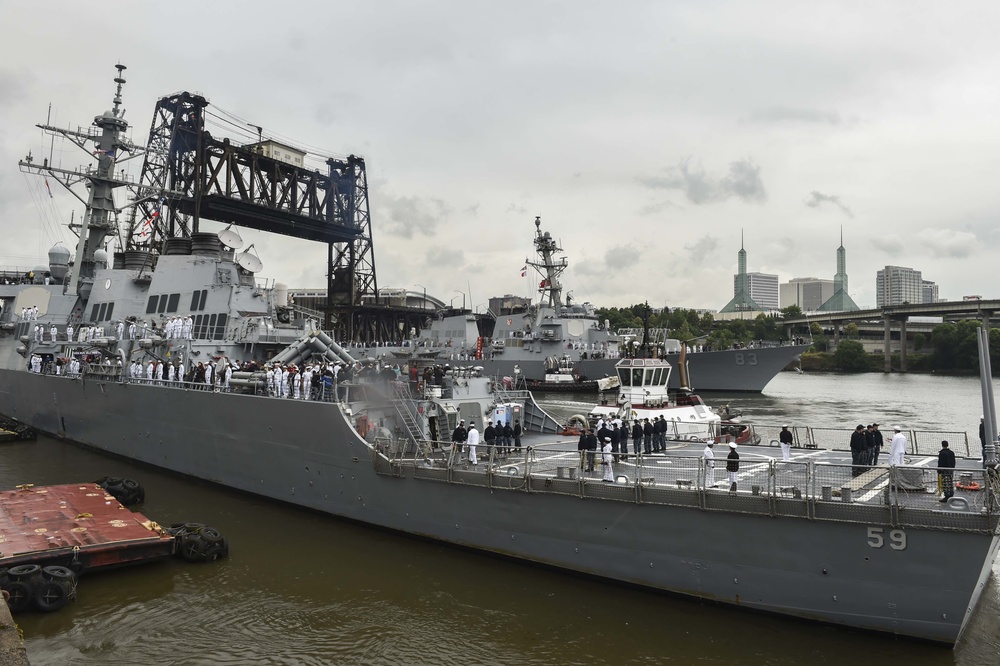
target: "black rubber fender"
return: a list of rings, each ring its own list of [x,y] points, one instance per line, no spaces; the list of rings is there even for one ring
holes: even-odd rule
[[[29,580],[41,572],[41,566],[36,564],[26,564],[24,565],[19,565],[9,568],[7,572],[8,578],[12,581],[24,581]]]
[[[42,567],[42,576],[44,580],[67,581],[76,582],[76,575],[72,569],[61,566],[54,565],[50,566]]]
[[[34,587],[29,581],[15,580],[9,582],[5,588],[9,594],[7,602],[9,608],[12,613],[17,613],[27,610],[31,605],[34,598]]]
[[[35,607],[44,612],[52,612],[60,609],[68,603],[69,599],[69,592],[66,585],[62,582],[51,580],[40,582],[35,588],[34,601]]]

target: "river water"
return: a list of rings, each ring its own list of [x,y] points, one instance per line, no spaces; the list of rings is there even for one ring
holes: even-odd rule
[[[1000,568],[995,567],[981,604],[960,645],[952,649],[746,611],[609,584],[379,531],[175,476],[47,438],[33,442],[4,444],[0,458],[0,487],[70,483],[110,475],[141,480],[148,500],[137,510],[163,524],[191,520],[216,526],[231,542],[230,558],[202,566],[173,561],[83,577],[76,601],[53,615],[24,614],[19,617],[32,665],[347,664],[481,664],[517,666],[607,664],[845,664],[972,665],[1000,663]],[[755,422],[849,428],[874,421],[925,430],[966,430],[974,437],[982,410],[977,379],[895,375],[838,376],[782,373],[759,395],[708,395],[711,405],[725,401]],[[551,411],[569,414],[585,410],[585,396],[542,396]]]

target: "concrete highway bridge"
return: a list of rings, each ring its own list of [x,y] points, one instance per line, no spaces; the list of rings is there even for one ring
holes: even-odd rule
[[[906,304],[865,310],[836,312],[815,312],[801,317],[782,320],[785,326],[808,325],[814,322],[833,329],[834,345],[839,342],[841,327],[853,321],[862,329],[870,329],[877,325],[882,327],[884,339],[883,352],[886,372],[891,372],[891,359],[894,323],[898,329],[898,338],[900,357],[900,371],[906,371],[906,340],[909,317],[941,317],[946,321],[973,319],[979,320],[989,329],[991,319],[1000,311],[1000,300],[962,300],[920,304]],[[920,323],[915,327],[921,332],[928,331],[933,328],[933,324]]]

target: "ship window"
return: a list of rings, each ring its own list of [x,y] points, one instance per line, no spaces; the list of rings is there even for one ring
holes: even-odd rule
[[[105,314],[105,319],[107,320],[111,320],[113,314],[114,306],[114,302],[109,302],[111,303],[108,303],[107,311]]]
[[[195,291],[192,295],[190,309],[192,312],[197,310],[200,299],[200,291]]]
[[[629,381],[631,374],[630,370],[627,368],[619,368],[618,373],[621,385],[623,386],[627,386],[631,383]]]
[[[155,295],[149,297],[146,313],[148,314],[155,313],[157,307],[159,296]]]
[[[652,377],[655,370],[652,368],[647,368],[644,372],[644,385],[652,385]]]
[[[194,319],[194,330],[193,335],[194,339],[201,339],[202,335],[202,323],[203,315],[196,315]]]
[[[176,293],[174,294],[170,294],[168,298],[167,311],[172,313],[177,311],[179,303],[180,293]]]
[[[662,373],[662,379],[661,384],[665,386],[668,384],[670,375],[670,367],[664,367]]]
[[[90,321],[98,321],[97,317],[98,317],[99,304],[94,304],[91,315],[90,319],[92,320]]]
[[[105,315],[107,307],[107,303],[102,303],[100,305],[98,314],[95,321],[101,321],[105,320]]]
[[[642,368],[638,369],[632,369],[632,386],[642,386]]]
[[[159,302],[157,310],[157,313],[165,313],[166,309],[168,298],[166,294],[160,296]]]
[[[207,296],[208,290],[202,290],[200,299],[199,310],[204,310],[206,305]]]
[[[214,339],[218,339],[220,340],[225,338],[225,333],[228,316],[224,313],[218,315],[218,317]]]
[[[656,368],[654,373],[654,377],[652,383],[655,387],[662,384],[661,378],[662,372],[662,368]]]
[[[215,328],[217,316],[215,313],[207,317],[208,325],[205,338],[209,339],[215,339]]]

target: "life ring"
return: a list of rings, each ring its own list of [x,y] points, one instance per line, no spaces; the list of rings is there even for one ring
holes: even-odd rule
[[[957,489],[969,491],[978,491],[982,489],[982,485],[979,483],[974,481],[964,482],[960,481],[955,483],[955,486]]]
[[[371,420],[365,415],[361,415],[357,420],[356,425],[357,430],[359,434],[363,437],[367,435],[370,430],[372,426]]]

